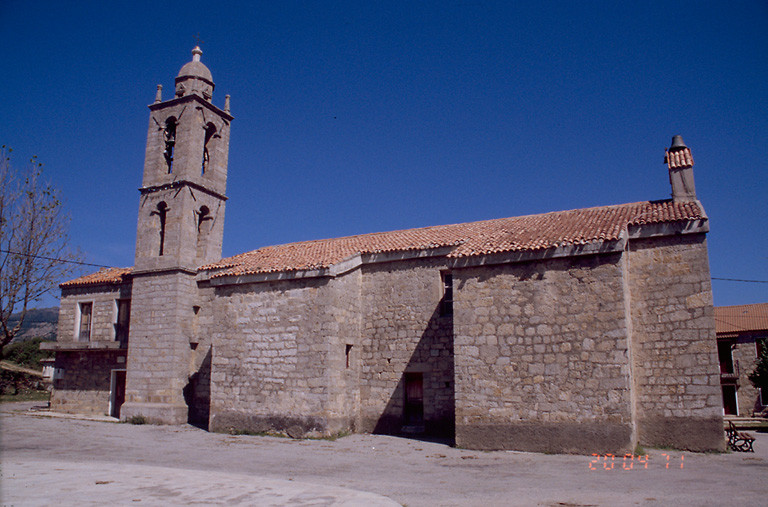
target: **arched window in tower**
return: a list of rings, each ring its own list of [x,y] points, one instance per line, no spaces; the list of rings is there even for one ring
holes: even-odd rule
[[[213,218],[208,207],[203,205],[196,211],[197,219],[197,256],[201,258],[205,256],[205,249],[207,237],[211,227]]]
[[[176,133],[177,121],[175,117],[171,116],[166,120],[163,132],[165,147],[163,154],[166,162],[168,174],[172,174],[172,170]]]
[[[213,144],[212,140],[216,135],[216,126],[212,123],[208,123],[205,127],[205,137],[203,150],[202,167],[201,171],[203,175],[205,174],[208,169],[210,157],[210,152],[213,148]]]
[[[164,251],[164,243],[166,228],[166,219],[168,208],[167,204],[163,201],[157,204],[157,209],[156,213],[158,214],[159,218],[160,225],[159,230],[159,255],[163,257]]]

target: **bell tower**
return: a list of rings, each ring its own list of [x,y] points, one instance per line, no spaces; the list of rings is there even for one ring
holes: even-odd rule
[[[155,101],[150,107],[150,115],[138,222],[135,267],[138,271],[178,267],[194,270],[200,265],[220,259],[222,246],[229,135],[229,126],[233,118],[229,113],[229,96],[226,96],[224,110],[219,109],[211,103],[214,85],[210,71],[200,60],[201,50],[195,46],[192,60],[182,67],[176,79],[175,97],[162,102],[162,88],[159,84]]]
[[[124,418],[140,415],[151,421],[174,424],[187,422],[187,408],[182,391],[189,381],[189,367],[194,341],[192,324],[198,303],[195,277],[198,266],[221,259],[226,196],[229,134],[230,123],[229,96],[225,97],[224,109],[220,109],[211,102],[215,85],[210,70],[199,60],[203,52],[196,46],[192,52],[192,60],[182,67],[175,80],[175,94],[170,100],[162,101],[162,86],[158,85],[154,103],[149,106],[150,114],[142,184],[140,194],[132,294],[132,314],[127,365],[126,402],[121,410]]]

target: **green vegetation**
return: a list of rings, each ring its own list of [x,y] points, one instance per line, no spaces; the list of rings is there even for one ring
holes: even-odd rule
[[[333,441],[350,435],[352,433],[349,431],[340,431],[331,435],[318,437],[305,437],[305,439],[312,440],[320,440]]]
[[[0,403],[31,401],[41,401],[48,402],[50,399],[50,392],[46,390],[32,390],[28,391],[23,391],[18,394],[4,394],[0,395]]]
[[[4,359],[20,365],[35,369],[42,370],[41,360],[53,357],[53,351],[44,351],[40,350],[40,343],[46,340],[42,338],[33,338],[33,339],[20,342],[11,343],[3,348],[3,355]]]
[[[140,425],[147,424],[147,422],[146,418],[142,415],[135,415],[125,420],[125,422],[130,423],[128,424]]]

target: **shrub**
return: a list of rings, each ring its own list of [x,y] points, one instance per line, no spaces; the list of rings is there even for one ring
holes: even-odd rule
[[[43,359],[53,357],[53,351],[40,350],[40,343],[46,340],[42,338],[33,338],[33,339],[12,343],[3,348],[3,353],[4,359],[30,368],[38,369],[42,369],[40,362]]]

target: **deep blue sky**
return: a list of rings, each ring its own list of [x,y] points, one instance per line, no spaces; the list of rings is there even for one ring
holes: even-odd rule
[[[160,83],[169,98],[178,69],[190,59],[197,32],[203,41],[203,62],[211,69],[216,85],[213,102],[222,108],[225,94],[232,95],[232,124],[224,256],[270,244],[664,198],[671,194],[663,154],[673,134],[681,134],[694,153],[697,192],[710,218],[709,252],[713,277],[768,280],[768,170],[768,5],[765,1],[405,2],[110,2],[0,1],[0,45],[4,70],[0,76],[0,143],[12,146],[16,165],[36,154],[61,192],[72,218],[72,237],[93,263],[122,266],[133,264],[136,219],[150,103]],[[713,281],[715,305],[768,302],[768,284]]]

